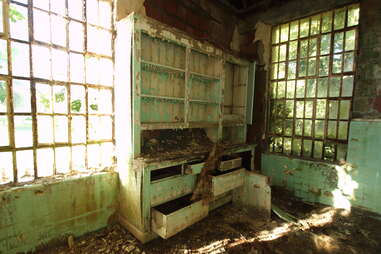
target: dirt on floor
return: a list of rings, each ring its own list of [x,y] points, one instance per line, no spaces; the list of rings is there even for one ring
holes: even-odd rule
[[[66,243],[60,246],[50,247],[35,253],[44,254],[51,253],[56,254],[63,253],[123,253],[155,254],[166,253],[212,253],[285,254],[381,254],[381,221],[374,218],[372,214],[354,209],[350,211],[318,205],[304,203],[288,196],[287,192],[275,190],[273,192],[273,202],[287,214],[297,217],[298,221],[290,222],[285,221],[273,214],[270,221],[265,221],[249,217],[246,213],[239,209],[235,208],[230,204],[211,212],[208,217],[167,240],[158,238],[144,245],[140,243],[126,230],[118,225],[112,225],[103,230],[77,238],[68,237]]]

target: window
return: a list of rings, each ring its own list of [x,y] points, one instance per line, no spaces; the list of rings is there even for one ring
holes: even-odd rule
[[[346,158],[347,143],[354,82],[355,66],[355,59],[357,51],[359,12],[359,5],[349,6],[273,27],[272,34],[272,47],[270,87],[270,104],[269,121],[267,133],[270,140],[269,151],[300,157],[332,161],[338,161]]]
[[[113,151],[114,147],[113,114],[113,53],[112,49],[113,13],[111,0],[12,0],[8,1],[0,0],[0,184],[26,182],[41,177],[52,176],[58,174],[68,174],[111,167],[114,163]]]

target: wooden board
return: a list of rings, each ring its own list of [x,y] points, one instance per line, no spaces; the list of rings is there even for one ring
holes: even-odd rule
[[[219,171],[225,171],[230,170],[236,168],[238,168],[242,166],[242,159],[240,156],[239,158],[231,159],[232,160],[221,161],[220,166],[218,168]]]
[[[217,176],[213,176],[212,183],[212,191],[214,196],[217,196],[222,194],[228,191],[232,190],[241,186],[244,184],[244,177],[245,169],[241,168],[232,172],[224,174]]]

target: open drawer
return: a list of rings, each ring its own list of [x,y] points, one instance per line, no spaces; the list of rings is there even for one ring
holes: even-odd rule
[[[208,205],[203,205],[201,201],[191,203],[190,199],[191,195],[187,195],[187,196],[171,201],[153,208],[152,207],[151,214],[151,224],[152,230],[157,234],[163,238],[166,239],[172,236],[204,218],[208,215],[209,207]]]
[[[213,176],[212,181],[212,191],[214,196],[217,196],[241,186],[244,184],[244,176],[245,170],[246,169],[242,168],[229,172],[225,173],[221,173]]]

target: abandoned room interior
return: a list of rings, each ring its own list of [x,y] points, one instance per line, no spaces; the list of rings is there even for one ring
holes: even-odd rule
[[[196,253],[303,254],[326,253],[358,254],[381,253],[381,0],[26,0],[0,0],[0,253]]]

